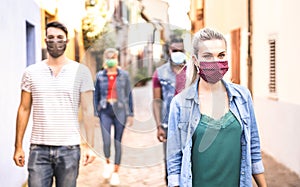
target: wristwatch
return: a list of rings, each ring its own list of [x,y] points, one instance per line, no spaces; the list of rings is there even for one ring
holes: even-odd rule
[[[167,128],[168,126],[168,124],[166,123],[161,123],[161,125],[163,128]]]

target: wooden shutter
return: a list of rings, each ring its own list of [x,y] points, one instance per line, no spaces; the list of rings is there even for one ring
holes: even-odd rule
[[[240,29],[236,29],[232,31],[231,32],[231,67],[231,80],[233,83],[240,84]]]
[[[269,68],[269,92],[272,93],[276,93],[276,40],[274,39],[270,39],[269,42],[270,54],[269,52],[270,57]]]

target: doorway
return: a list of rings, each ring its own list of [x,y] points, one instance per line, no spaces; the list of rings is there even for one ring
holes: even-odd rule
[[[33,25],[26,21],[26,65],[28,66],[35,63],[35,52],[36,48],[35,43],[35,29],[34,25]]]

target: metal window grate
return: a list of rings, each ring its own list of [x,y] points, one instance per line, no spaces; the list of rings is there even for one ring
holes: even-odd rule
[[[270,55],[270,59],[269,76],[269,92],[272,93],[276,93],[276,41],[275,39],[271,39],[270,41],[269,39]]]

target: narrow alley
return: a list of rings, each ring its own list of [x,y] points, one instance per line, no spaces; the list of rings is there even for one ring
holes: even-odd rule
[[[134,96],[135,114],[135,120],[133,126],[126,128],[124,133],[122,142],[123,146],[123,155],[121,163],[120,173],[121,187],[144,187],[148,186],[155,187],[166,187],[164,179],[164,167],[162,145],[156,138],[156,129],[153,117],[152,116],[152,95],[151,82],[148,82],[146,86],[134,88],[133,92]],[[95,150],[99,156],[91,165],[80,168],[80,173],[78,179],[78,187],[109,187],[109,181],[105,181],[102,176],[104,161],[104,157],[102,149],[102,139],[100,129],[97,123],[98,119],[95,119],[96,131],[95,142],[96,140]],[[294,173],[282,165],[278,163],[269,155],[263,154],[265,169],[265,174],[267,181],[269,187],[300,187],[300,178]]]
[[[156,126],[152,114],[152,93],[151,84],[149,83],[143,87],[137,87],[133,89],[135,117],[133,125],[125,129],[122,141],[123,151],[120,170],[120,175],[121,187],[139,187],[148,186],[163,187],[165,186],[164,173],[163,150],[162,144],[156,139]],[[99,157],[94,162],[94,163],[88,166],[80,168],[80,172],[78,180],[78,187],[105,187],[110,186],[109,181],[105,181],[102,175],[104,163],[104,156],[102,148],[102,144],[101,129],[99,128],[98,119],[95,119],[95,150]],[[112,153],[111,158],[115,157],[113,151],[113,144],[111,149]],[[113,128],[112,133],[113,135]]]

